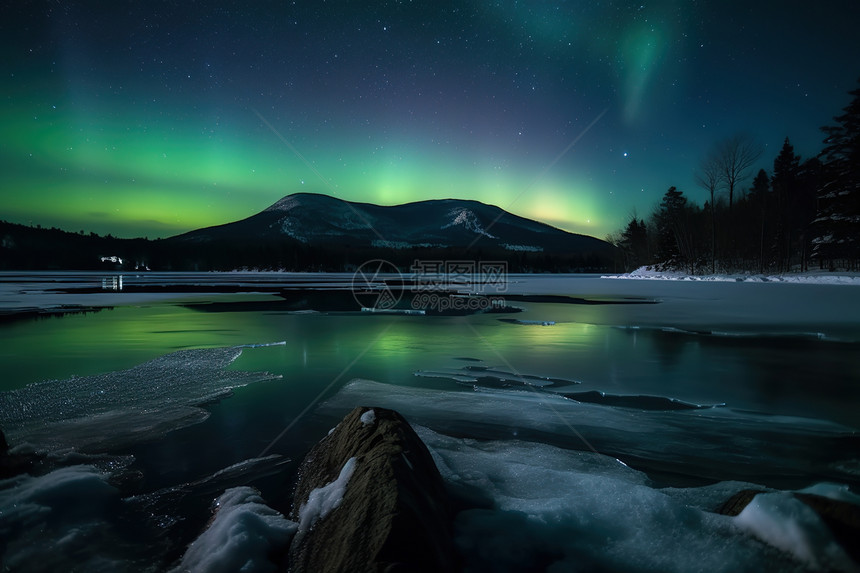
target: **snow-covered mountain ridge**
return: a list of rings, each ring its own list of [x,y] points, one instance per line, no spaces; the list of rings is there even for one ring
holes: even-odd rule
[[[449,199],[431,200],[388,206],[346,201],[326,195],[307,193],[298,193],[286,196],[258,214],[233,223],[198,230],[174,237],[177,241],[200,243],[226,240],[237,242],[258,241],[262,242],[293,241],[310,247],[335,245],[353,248],[396,249],[456,248],[485,249],[525,253],[597,254],[604,256],[613,249],[610,245],[596,238],[567,232],[549,225],[512,214],[498,207],[470,200]]]

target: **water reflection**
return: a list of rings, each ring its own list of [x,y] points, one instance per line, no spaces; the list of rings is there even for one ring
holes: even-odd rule
[[[531,303],[515,317],[534,323],[521,324],[500,322],[500,315],[485,314],[461,317],[381,316],[356,313],[321,313],[299,314],[271,310],[200,312],[202,308],[160,303],[152,306],[118,308],[91,315],[77,315],[50,321],[19,321],[0,328],[0,358],[4,365],[3,386],[7,389],[42,380],[125,369],[178,349],[236,345],[284,340],[287,345],[279,363],[266,367],[300,384],[325,385],[349,366],[347,379],[360,376],[403,385],[421,384],[412,372],[458,366],[458,356],[480,361],[484,364],[523,373],[582,381],[582,389],[615,393],[663,395],[695,403],[726,403],[730,406],[784,414],[821,416],[857,425],[850,406],[860,400],[860,373],[855,344],[793,338],[733,338],[654,329],[619,328],[580,322],[582,306]],[[589,306],[588,316],[602,312],[603,306]],[[224,304],[241,297],[218,297]]]

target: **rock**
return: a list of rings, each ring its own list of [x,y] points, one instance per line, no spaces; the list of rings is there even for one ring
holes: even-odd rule
[[[9,453],[9,446],[4,433],[0,430],[0,479],[6,479],[20,474],[29,472],[37,463],[41,461],[43,456],[36,453]]]
[[[745,489],[733,495],[716,510],[716,513],[733,517],[739,515],[743,510],[752,500],[758,493],[765,493],[764,490]]]
[[[396,411],[384,409],[357,407],[344,418],[336,428],[310,451],[301,465],[290,518],[300,522],[300,510],[307,502],[312,491],[349,476],[342,499],[325,517],[321,517],[308,531],[295,537],[289,551],[289,569],[295,572],[338,572],[450,571],[457,568],[451,529],[451,511],[442,479],[429,452],[405,419]],[[342,471],[350,458],[355,458],[350,474]]]
[[[856,562],[860,563],[860,546],[857,542],[860,538],[860,506],[844,501],[837,500],[818,495],[803,493],[796,493],[795,496],[815,511],[828,527],[836,540]]]

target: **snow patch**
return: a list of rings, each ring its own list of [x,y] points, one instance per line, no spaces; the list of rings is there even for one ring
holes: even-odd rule
[[[360,416],[360,420],[364,426],[368,426],[374,424],[376,418],[374,409],[369,409]]]
[[[455,208],[448,211],[448,216],[453,218],[451,222],[441,227],[441,229],[446,229],[455,226],[462,226],[469,231],[495,239],[496,237],[485,230],[481,224],[476,214],[471,210],[463,208]]]
[[[308,243],[309,239],[300,232],[299,229],[300,225],[297,220],[292,217],[285,217],[279,221],[280,225],[280,231],[284,234],[289,236],[303,243]]]
[[[195,540],[190,544],[179,565],[173,572],[188,571],[211,573],[242,571],[254,572],[277,571],[277,566],[268,559],[268,555],[279,548],[285,546],[298,528],[298,524],[287,519],[277,511],[267,506],[256,489],[246,486],[227,489],[215,502],[216,513],[209,527]]]
[[[299,510],[299,522],[297,534],[297,538],[304,536],[313,526],[319,520],[324,518],[341,504],[348,483],[355,470],[356,458],[352,457],[345,463],[338,476],[334,481],[311,491],[307,501]]]
[[[543,252],[543,247],[524,245],[519,245],[504,243],[500,245],[507,250],[521,252]]]
[[[404,241],[396,241],[376,239],[371,242],[371,246],[379,248],[405,249],[414,248],[446,247],[445,245],[434,243],[428,243],[424,242],[420,243],[412,243]]]
[[[280,211],[287,212],[291,210],[296,207],[300,206],[302,201],[298,198],[291,195],[283,198],[278,201],[265,210],[269,212],[276,211]]]

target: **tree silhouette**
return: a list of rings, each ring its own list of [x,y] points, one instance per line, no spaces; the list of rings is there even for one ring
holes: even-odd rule
[[[632,270],[649,263],[648,244],[648,231],[644,220],[638,219],[634,214],[631,218],[626,227],[617,235],[608,237],[607,240],[613,244],[618,248],[623,259],[623,266],[625,270]]]
[[[708,191],[710,199],[709,203],[711,219],[711,270],[712,274],[716,273],[716,260],[717,256],[716,241],[717,234],[716,213],[716,193],[722,183],[723,179],[722,158],[718,151],[714,151],[706,157],[695,174],[696,181],[699,186]]]
[[[758,209],[759,220],[759,273],[764,274],[765,258],[765,250],[766,230],[768,203],[768,197],[770,190],[770,179],[767,173],[764,169],[760,169],[754,180],[750,192],[750,201],[753,206]]]
[[[780,152],[774,161],[774,169],[771,181],[771,186],[776,203],[777,229],[777,241],[775,247],[779,268],[788,270],[790,266],[790,258],[792,239],[792,212],[799,194],[800,156],[794,153],[794,148],[786,136]]]
[[[763,153],[763,148],[748,135],[736,135],[724,141],[719,148],[719,162],[723,180],[729,195],[729,212],[731,217],[734,201],[735,191],[739,186],[749,175],[749,170]]]
[[[690,272],[693,273],[695,262],[695,251],[687,200],[682,191],[673,186],[666,191],[654,217],[654,222],[657,238],[657,251],[659,260],[673,266],[689,266]]]
[[[818,193],[818,210],[815,221],[816,235],[813,241],[813,256],[818,257],[822,265],[826,262],[832,267],[837,260],[842,260],[848,268],[856,269],[860,260],[860,87],[848,93],[854,97],[841,115],[834,117],[835,125],[823,127],[825,146],[820,156],[823,164],[822,184]]]

